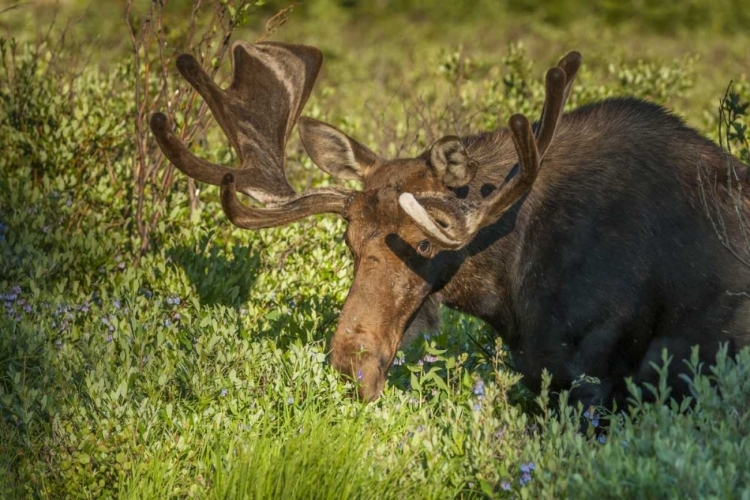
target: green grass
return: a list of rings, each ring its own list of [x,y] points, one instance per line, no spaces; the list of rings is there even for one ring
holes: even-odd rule
[[[0,371],[0,497],[5,498],[688,498],[750,498],[750,350],[734,361],[720,355],[716,367],[695,366],[693,406],[670,404],[666,387],[653,387],[663,404],[645,405],[635,389],[628,414],[565,406],[551,408],[547,393],[537,398],[524,389],[502,344],[482,322],[444,309],[442,330],[400,354],[382,398],[371,405],[352,400],[353,383],[341,379],[326,361],[327,344],[352,278],[352,264],[343,241],[344,221],[321,216],[286,227],[253,232],[233,229],[221,212],[216,188],[204,187],[197,212],[189,212],[185,178],[179,175],[164,205],[146,211],[163,213],[152,229],[152,247],[141,256],[134,215],[132,61],[119,11],[91,6],[62,47],[35,43],[48,10],[27,6],[0,14],[0,25],[19,40],[13,59],[8,38],[0,88]],[[570,106],[612,95],[633,94],[667,104],[705,134],[717,137],[717,102],[731,78],[742,102],[750,99],[745,55],[749,38],[728,28],[673,26],[666,30],[603,18],[569,19],[535,10],[519,14],[513,5],[465,13],[458,1],[447,16],[415,0],[409,11],[383,1],[380,8],[320,1],[301,6],[272,38],[320,45],[327,61],[305,113],[333,123],[387,156],[415,154],[438,134],[485,130],[503,123],[513,112],[539,113],[543,69],[572,47],[583,51],[586,62]],[[295,138],[288,147],[291,181],[298,187],[330,182],[309,161]],[[232,162],[225,140],[212,125],[195,146],[214,161]],[[253,40],[273,4],[253,16],[236,36]],[[169,13],[176,41],[185,15],[174,3]],[[72,1],[57,22],[81,15]],[[75,63],[83,53],[92,57],[86,66]]]

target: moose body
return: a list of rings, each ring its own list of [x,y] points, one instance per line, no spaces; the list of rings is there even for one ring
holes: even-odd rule
[[[254,229],[284,224],[315,213],[336,213],[348,219],[346,241],[354,256],[355,277],[331,342],[331,363],[357,381],[360,396],[376,399],[405,332],[437,323],[439,303],[479,317],[491,324],[510,349],[528,387],[539,390],[543,368],[552,374],[553,389],[566,389],[584,374],[600,381],[577,385],[571,396],[585,404],[621,404],[626,396],[624,377],[631,376],[637,383],[652,382],[657,373],[652,366],[665,348],[676,360],[669,377],[677,396],[688,390],[678,376],[696,344],[703,360],[712,361],[721,343],[728,343],[732,352],[750,342],[750,303],[745,292],[750,286],[750,271],[735,248],[742,247],[742,216],[734,220],[728,215],[745,212],[744,200],[736,204],[723,187],[729,181],[744,183],[744,165],[658,106],[633,99],[611,99],[561,114],[580,62],[580,55],[572,52],[547,72],[546,95],[541,119],[532,126],[522,115],[512,115],[508,128],[465,138],[446,136],[417,158],[386,160],[331,126],[309,118],[298,119],[303,145],[315,164],[334,176],[362,181],[363,191],[327,189],[295,194],[284,176],[284,147],[315,80],[322,59],[316,48],[270,43],[250,45],[239,42],[232,47],[234,80],[227,90],[219,89],[189,55],[178,58],[178,69],[203,96],[240,156],[240,170],[211,164],[193,156],[169,129],[165,115],[155,114],[150,124],[163,151],[178,168],[197,180],[222,186],[222,205],[230,220],[240,227]],[[235,194],[239,190],[268,206],[256,209],[240,203]],[[705,188],[702,175],[713,184]]]
[[[500,334],[513,355],[514,364],[530,388],[539,390],[543,368],[550,370],[554,389],[564,389],[583,374],[601,379],[599,384],[581,383],[571,395],[587,403],[610,403],[614,398],[622,408],[626,396],[625,377],[632,376],[635,382],[655,382],[656,372],[650,363],[660,364],[663,348],[675,357],[670,385],[678,396],[688,390],[677,375],[696,344],[703,360],[713,362],[719,343],[729,343],[730,351],[750,341],[750,301],[740,293],[750,285],[749,270],[720,243],[714,225],[704,212],[698,174],[700,165],[725,179],[729,166],[744,172],[744,167],[708,140],[656,105],[632,99],[612,99],[579,109],[563,116],[533,187],[525,199],[484,230],[456,257],[464,262],[438,293],[447,306],[483,318]],[[481,164],[468,192],[480,197],[483,185],[501,185],[515,168],[515,151],[506,129],[463,139],[468,154]]]

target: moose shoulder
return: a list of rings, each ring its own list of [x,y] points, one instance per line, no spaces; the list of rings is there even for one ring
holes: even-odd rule
[[[727,184],[745,184],[745,166],[657,105],[631,99],[612,99],[565,114],[561,113],[582,59],[573,51],[546,73],[546,95],[540,120],[533,125],[521,114],[510,117],[509,127],[471,137],[444,137],[417,158],[388,160],[329,125],[306,117],[298,120],[304,147],[316,165],[333,176],[363,182],[363,191],[328,189],[294,193],[284,174],[284,147],[310,92],[323,58],[313,47],[272,43],[232,46],[234,77],[228,89],[220,89],[189,55],[178,58],[178,69],[204,98],[240,156],[239,169],[211,164],[194,156],[170,131],[165,115],[155,113],[150,125],[164,153],[181,171],[200,181],[222,186],[222,204],[229,219],[240,228],[257,229],[285,224],[316,213],[337,213],[349,221],[345,239],[355,260],[355,276],[331,343],[331,363],[358,381],[362,398],[377,399],[399,345],[415,328],[436,324],[439,303],[484,318],[504,338],[527,385],[538,390],[544,367],[552,373],[554,389],[566,389],[583,374],[600,379],[600,383],[578,385],[571,396],[587,404],[622,403],[626,395],[624,378],[630,376],[638,383],[653,382],[663,348],[675,357],[669,379],[677,396],[688,390],[678,375],[695,344],[703,360],[711,362],[721,343],[728,343],[731,352],[749,343],[750,302],[742,292],[750,289],[750,272],[742,225],[748,202],[731,198]],[[255,209],[238,202],[237,190],[267,205]]]

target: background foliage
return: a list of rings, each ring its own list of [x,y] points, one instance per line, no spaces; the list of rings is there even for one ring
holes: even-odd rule
[[[160,183],[145,186],[149,246],[138,229],[136,120],[144,118],[133,91],[137,80],[150,100],[164,83],[169,97],[181,86],[171,65],[165,78],[137,65],[121,5],[65,2],[0,6],[2,69],[0,81],[0,388],[0,498],[434,498],[687,497],[750,498],[750,352],[732,360],[721,354],[714,368],[694,364],[694,407],[669,404],[666,386],[652,388],[666,404],[648,406],[634,389],[630,414],[611,415],[594,408],[550,408],[546,393],[536,398],[525,392],[500,341],[480,321],[445,310],[443,328],[398,355],[384,398],[368,406],[348,398],[352,383],[341,380],[326,362],[326,343],[351,280],[351,263],[342,240],[344,222],[323,216],[282,228],[251,232],[237,231],[223,218],[215,187],[197,191],[179,174],[159,196]],[[235,38],[287,40],[320,46],[327,61],[305,113],[334,124],[386,156],[414,155],[442,134],[479,131],[502,125],[515,111],[535,116],[542,104],[542,71],[572,47],[583,51],[586,63],[571,98],[571,107],[613,95],[634,95],[665,104],[716,141],[723,118],[722,141],[747,162],[746,116],[750,43],[743,32],[750,10],[738,1],[641,2],[464,2],[320,0],[301,4],[267,24],[287,3],[215,2],[196,10],[196,28],[207,34],[207,48],[194,47],[201,56],[215,49],[224,32],[210,29],[216,9],[225,9]],[[234,154],[209,118],[197,108],[174,106],[177,123],[195,119],[192,149],[213,161],[232,163]],[[187,48],[191,5],[173,1],[164,7],[161,35],[168,56]],[[332,182],[313,167],[295,138],[288,147],[290,179],[298,188]],[[130,21],[141,27],[151,3],[134,2]],[[159,158],[151,138],[142,136],[149,158]],[[730,80],[736,81],[719,114],[719,103]],[[217,59],[218,79],[226,78],[228,68]],[[140,49],[141,62],[158,56]]]

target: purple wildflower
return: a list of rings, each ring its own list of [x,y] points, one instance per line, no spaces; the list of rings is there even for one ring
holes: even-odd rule
[[[120,309],[121,305],[120,299],[116,298],[113,300],[113,304],[116,309]]]
[[[124,262],[120,262],[117,267],[118,267],[119,270],[124,270],[126,266]]]
[[[481,398],[484,397],[484,384],[482,379],[481,378],[476,381],[476,382],[473,388],[473,394]]]
[[[360,368],[357,373],[357,379],[358,381],[362,381],[363,379],[363,372]]]
[[[532,479],[531,473],[525,472],[521,475],[520,481],[519,479],[521,485],[524,486]]]
[[[397,355],[397,357],[395,357],[392,364],[395,366],[399,366],[403,364],[405,362],[405,358],[404,357],[400,357],[400,359]]]
[[[228,394],[228,390],[226,388],[222,388],[220,392],[220,396],[222,397],[226,397]]]
[[[597,440],[600,444],[605,444],[606,442],[606,438],[603,434],[599,436]]]
[[[168,318],[164,320],[164,326],[166,327],[170,327],[171,325],[172,324],[170,319]]]
[[[437,361],[439,361],[438,360],[437,356],[430,354],[428,354],[423,357],[425,363],[433,363]]]
[[[510,482],[506,481],[503,481],[501,484],[501,489],[504,491],[509,491],[511,490],[511,486]]]
[[[591,424],[596,428],[600,425],[599,424],[600,417],[597,411],[592,408],[591,408],[584,413],[584,417],[590,420]]]
[[[535,469],[535,466],[533,462],[529,462],[526,464],[521,463],[520,469],[522,473],[529,473]]]
[[[113,337],[110,333],[110,335],[108,335],[106,339],[106,343],[111,343],[113,339]]]

